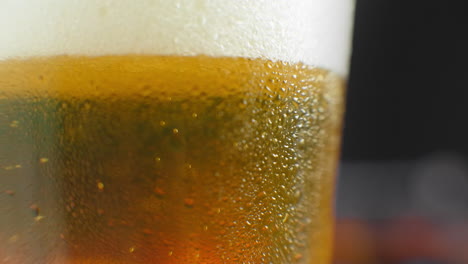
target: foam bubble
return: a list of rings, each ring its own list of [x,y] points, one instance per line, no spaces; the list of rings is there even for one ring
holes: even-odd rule
[[[107,0],[103,1],[89,0],[6,0],[0,2],[0,58],[60,55],[89,55],[132,54],[185,55],[236,56],[300,62],[330,69],[341,74],[347,74],[353,8],[354,0],[159,0]]]

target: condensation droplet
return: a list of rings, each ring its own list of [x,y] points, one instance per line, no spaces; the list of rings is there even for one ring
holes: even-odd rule
[[[286,223],[289,217],[289,215],[287,212],[286,214],[282,221],[284,223]]]
[[[261,191],[261,192],[257,194],[258,199],[259,198],[263,198],[267,196],[267,193],[265,191]]]
[[[15,128],[17,128],[19,125],[19,121],[15,120],[10,123],[10,127]]]
[[[44,219],[46,217],[42,215],[39,215],[37,216],[33,219],[37,222],[38,222]]]
[[[190,208],[194,206],[195,203],[194,199],[190,198],[186,198],[185,200],[184,198],[184,202],[185,206]]]
[[[40,209],[38,205],[34,204],[30,205],[29,207],[33,212],[35,217],[37,217],[40,213]]]
[[[19,235],[15,234],[16,235],[12,235],[8,240],[9,243],[16,243],[19,239]]]
[[[44,158],[40,158],[39,161],[40,163],[44,163],[43,164],[48,162],[50,160],[48,158],[42,157]]]
[[[97,187],[100,191],[104,190],[104,184],[103,183],[99,181],[97,184]]]
[[[145,228],[147,229],[143,229],[143,233],[147,235],[150,235],[155,233],[150,229]]]
[[[166,194],[164,190],[162,188],[158,187],[157,186],[154,190],[156,194],[156,195],[161,197],[165,195]]]
[[[83,110],[89,111],[92,107],[90,103],[85,103],[83,108],[85,109]]]

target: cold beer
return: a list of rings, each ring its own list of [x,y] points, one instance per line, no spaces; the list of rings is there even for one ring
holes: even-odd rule
[[[81,44],[63,51],[49,43],[36,54],[22,56],[12,47],[0,46],[0,55],[9,55],[0,64],[0,260],[4,263],[208,263],[329,263],[333,220],[332,207],[334,176],[339,150],[343,104],[344,80],[339,67],[321,67],[306,60],[296,60],[293,56],[277,57],[275,51],[259,57],[238,43],[224,47],[223,54],[208,51],[198,52],[196,43],[173,43],[170,53],[161,45],[150,51],[132,50],[139,46],[107,42],[94,49],[91,38],[84,50]],[[105,18],[126,9],[119,7],[98,8],[96,16]],[[175,3],[160,0],[160,9],[172,7]],[[194,49],[197,54],[187,54],[180,49]],[[200,10],[190,4],[181,10]],[[206,7],[211,1],[198,1]],[[102,52],[103,46],[113,52]],[[230,3],[231,7],[245,4]]]

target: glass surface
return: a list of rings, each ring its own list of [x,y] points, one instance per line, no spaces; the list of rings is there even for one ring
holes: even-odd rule
[[[334,177],[339,154],[344,87],[346,77],[353,3],[349,0],[210,1],[128,0],[95,1],[91,0],[18,0],[0,2],[0,261],[6,263],[330,263],[332,241]]]

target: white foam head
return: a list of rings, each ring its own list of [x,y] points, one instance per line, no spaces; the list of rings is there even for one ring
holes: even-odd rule
[[[354,0],[104,0],[2,0],[0,4],[0,58],[61,55],[87,55],[91,56],[117,54],[197,55],[249,57],[294,62],[303,62],[310,65],[323,67],[344,75],[347,74]]]

